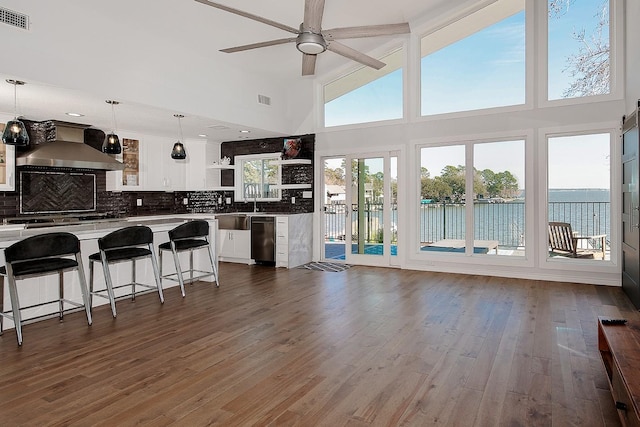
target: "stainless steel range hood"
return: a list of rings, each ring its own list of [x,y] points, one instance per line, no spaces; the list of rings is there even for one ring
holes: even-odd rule
[[[37,145],[31,150],[24,153],[17,153],[16,160],[16,166],[34,166],[57,167],[111,170],[123,170],[125,165],[112,157],[84,143],[84,129],[88,126],[77,125],[61,122],[55,122],[55,139],[51,142],[43,142]]]

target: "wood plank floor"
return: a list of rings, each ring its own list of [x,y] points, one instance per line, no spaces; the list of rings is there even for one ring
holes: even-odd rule
[[[295,269],[291,270],[221,263],[221,288],[202,282],[188,286],[186,298],[181,299],[178,288],[166,289],[164,305],[152,294],[118,302],[118,319],[112,319],[107,305],[94,309],[94,324],[89,328],[81,312],[24,326],[24,345],[18,348],[13,329],[0,336],[0,426],[76,425],[81,426],[175,425],[186,426],[220,425],[361,426],[419,426],[442,425],[475,426],[620,426],[597,349],[597,315],[635,319],[640,318],[620,288],[363,267],[355,267],[339,273]]]

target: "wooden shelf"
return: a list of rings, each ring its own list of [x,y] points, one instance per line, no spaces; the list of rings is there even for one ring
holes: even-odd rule
[[[216,187],[208,188],[207,191],[235,191],[235,186],[219,186],[221,187]]]
[[[308,165],[312,164],[312,160],[308,159],[291,159],[287,160],[280,160],[270,161],[269,163],[276,165],[285,165],[304,164],[308,164]]]
[[[236,169],[236,165],[228,165],[212,164],[214,165],[209,165],[208,164],[207,169],[211,169],[230,170],[234,170]]]
[[[308,189],[312,188],[312,184],[281,184],[283,185],[275,186],[275,188],[288,190],[295,189]]]

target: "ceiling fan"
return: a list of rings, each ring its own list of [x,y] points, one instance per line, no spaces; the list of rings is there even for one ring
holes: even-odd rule
[[[328,50],[373,68],[378,69],[385,67],[385,63],[336,41],[340,39],[359,38],[410,33],[409,23],[404,23],[377,25],[336,28],[322,31],[321,24],[325,0],[305,0],[304,19],[299,29],[259,16],[217,3],[206,0],[194,0],[200,3],[251,19],[286,31],[295,34],[295,37],[284,38],[228,48],[220,51],[227,53],[231,53],[294,42],[298,50],[303,54],[302,67],[302,75],[314,75],[317,55]]]

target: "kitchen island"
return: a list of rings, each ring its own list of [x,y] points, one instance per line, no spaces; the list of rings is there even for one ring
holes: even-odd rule
[[[213,248],[217,248],[217,221],[213,215],[188,215],[181,215],[127,218],[84,222],[79,224],[22,229],[13,225],[0,227],[0,265],[4,265],[4,249],[12,244],[30,236],[53,232],[68,232],[77,236],[81,244],[81,253],[88,284],[89,282],[89,256],[98,251],[98,239],[113,231],[127,226],[140,225],[148,226],[154,233],[154,244],[158,258],[157,246],[169,240],[168,231],[187,221],[195,219],[206,219],[210,225],[209,238]],[[58,294],[57,275],[21,280],[19,284],[20,305],[24,307],[45,301],[56,300]],[[77,275],[71,272],[65,274],[65,297],[70,300],[80,302],[82,301]],[[130,263],[112,265],[111,275],[115,283],[130,283],[131,270]],[[153,283],[153,270],[150,262],[141,262],[136,264],[136,281],[143,283]],[[32,309],[23,314],[24,319],[57,314],[57,304],[51,304]],[[194,268],[201,269],[210,268],[207,254],[203,251],[195,251],[194,256]],[[104,289],[104,278],[101,267],[96,266],[94,273],[94,289]],[[163,274],[174,273],[175,269],[172,257],[163,257]],[[171,280],[163,280],[163,286],[165,290],[178,286],[178,282]],[[10,299],[5,285],[4,296],[5,311],[10,310]],[[109,303],[106,299],[93,298],[93,307]],[[13,323],[5,318],[4,329],[13,328]],[[209,282],[214,282],[213,276],[200,279]],[[116,293],[116,297],[127,292],[126,288]],[[217,264],[218,251],[214,249],[214,259]],[[187,258],[183,262],[188,263]]]

